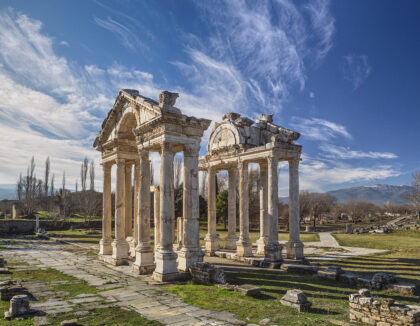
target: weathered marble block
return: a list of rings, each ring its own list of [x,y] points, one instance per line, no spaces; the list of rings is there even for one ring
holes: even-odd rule
[[[244,284],[242,285],[238,285],[234,287],[234,289],[235,291],[245,295],[252,296],[260,293],[261,288],[248,284]]]
[[[312,304],[307,298],[303,291],[296,289],[292,289],[294,290],[289,290],[285,293],[287,294],[281,298],[280,302],[284,305],[292,307],[296,309],[300,312],[309,311],[310,308]]]
[[[215,283],[222,284],[226,283],[226,278],[223,269],[214,267],[214,266],[208,263],[198,262],[189,268],[189,270],[193,280],[205,284],[213,284]]]
[[[29,299],[27,295],[15,295],[10,301],[10,306],[9,311],[5,312],[5,319],[9,319],[21,316],[29,313],[30,312],[29,303]]]

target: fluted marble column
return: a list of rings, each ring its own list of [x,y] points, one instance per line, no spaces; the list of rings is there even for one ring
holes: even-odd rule
[[[160,246],[158,247],[158,251],[155,255],[156,268],[153,275],[154,279],[162,281],[169,281],[177,278],[178,273],[176,261],[177,255],[173,250],[173,231],[174,212],[173,208],[174,170],[173,163],[174,155],[172,145],[169,143],[163,143],[161,149],[160,180],[160,214],[161,218],[160,231]]]
[[[267,198],[267,212],[269,224],[269,229],[267,245],[265,247],[265,260],[273,262],[282,261],[282,247],[278,241],[278,161],[276,157],[271,156],[267,158],[268,167]]]
[[[199,195],[198,190],[199,186],[198,175],[198,157],[200,146],[199,143],[185,145],[184,152],[183,181],[183,204],[182,235],[182,247],[178,256],[178,269],[184,271],[188,271],[189,267],[198,262],[202,262],[204,254],[200,248],[199,237],[199,233],[200,229],[199,224]]]
[[[154,186],[154,237],[154,242],[155,252],[157,252],[157,248],[159,247],[160,243],[160,190],[159,186]]]
[[[102,238],[100,241],[100,248],[99,255],[112,255],[112,245],[111,247],[112,239],[112,228],[111,211],[112,207],[111,202],[111,164],[104,163],[102,164],[103,170],[103,206],[102,229]]]
[[[237,173],[237,168],[232,168],[228,170],[229,177],[228,184],[228,234],[225,240],[226,241],[225,248],[227,249],[236,250],[236,242],[238,241],[238,237],[236,235],[236,199]]]
[[[125,172],[125,238],[134,236],[133,235],[133,217],[132,212],[133,214],[132,207],[132,164],[130,163],[126,163]]]
[[[218,237],[216,231],[216,181],[216,170],[213,168],[209,168],[208,171],[208,232],[205,238],[205,249],[207,253],[211,253],[219,249]]]
[[[268,176],[267,171],[267,162],[259,163],[260,173],[260,231],[260,237],[257,241],[257,254],[264,255],[264,248],[268,241],[269,225],[267,210],[267,185],[268,179],[267,181]]]
[[[132,267],[134,272],[141,274],[146,274],[154,270],[153,249],[150,243],[150,169],[149,152],[145,151],[140,151],[140,189],[138,199],[139,214],[137,216],[137,225],[138,243],[136,249],[135,261]]]
[[[138,204],[139,198],[138,200],[139,193],[140,173],[140,163],[138,158],[135,162],[134,169],[134,194],[133,198],[134,202],[133,217],[134,222],[133,231],[134,244],[137,246],[138,235],[137,232],[138,232],[137,217],[139,212],[138,209]]]
[[[128,244],[125,239],[125,205],[126,205],[124,196],[125,194],[125,159],[116,159],[117,171],[116,183],[115,202],[115,239],[112,244],[112,250],[113,248],[112,257],[114,265],[119,265],[126,264],[128,256]]]
[[[240,234],[239,239],[237,242],[237,255],[240,256],[247,257],[252,256],[252,244],[249,237],[249,201],[248,178],[248,162],[240,162],[239,167],[239,187],[240,197],[239,201],[240,217]]]
[[[295,259],[297,260],[304,259],[303,244],[300,240],[300,223],[299,200],[299,175],[298,171],[299,165],[299,161],[300,160],[297,159],[289,161],[289,240],[286,244],[287,259]]]

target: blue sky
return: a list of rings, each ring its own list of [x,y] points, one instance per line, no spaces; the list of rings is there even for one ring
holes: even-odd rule
[[[65,169],[70,188],[78,177],[80,162],[85,156],[95,160],[99,171],[99,154],[92,149],[92,142],[119,89],[132,87],[148,97],[156,98],[162,89],[180,92],[177,105],[184,113],[218,121],[225,112],[235,111],[254,119],[264,112],[275,113],[275,123],[302,132],[298,142],[303,145],[303,159],[301,165],[301,190],[322,191],[344,187],[379,183],[409,184],[413,172],[420,169],[420,81],[419,77],[420,40],[418,36],[420,5],[418,1],[357,0],[347,1],[160,1],[4,1],[0,2],[0,99],[0,184],[12,184],[26,168],[31,156],[35,155],[40,177],[46,156],[50,156],[53,171],[59,179]],[[280,195],[286,194],[286,168],[280,168]],[[208,132],[204,138],[201,154],[205,153]],[[102,176],[97,172],[99,185]]]

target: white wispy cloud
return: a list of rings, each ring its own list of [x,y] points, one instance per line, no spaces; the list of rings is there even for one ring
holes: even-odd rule
[[[371,74],[372,68],[368,62],[368,57],[365,55],[356,55],[350,54],[344,57],[344,63],[342,69],[345,79],[351,82],[354,90],[361,86],[369,76]]]
[[[379,152],[371,151],[365,152],[357,150],[352,150],[343,146],[338,146],[330,144],[324,143],[318,147],[325,152],[327,157],[331,158],[346,159],[361,159],[365,158],[376,159],[393,159],[398,158],[396,154],[388,152]]]
[[[297,130],[306,138],[310,140],[314,140],[327,141],[335,138],[342,137],[347,139],[351,139],[352,137],[345,126],[334,122],[323,119],[317,118],[308,118],[292,117],[291,122],[291,126]]]
[[[307,6],[300,7],[288,0],[277,1],[219,1],[210,3],[204,2],[197,3],[203,14],[203,20],[212,24],[212,35],[206,40],[200,40],[193,35],[187,35],[186,40],[191,62],[176,63],[199,90],[216,97],[220,89],[226,89],[230,91],[225,106],[240,106],[242,112],[269,111],[278,112],[293,89],[302,90],[305,85],[305,61],[312,62],[322,60],[331,48],[334,26],[334,21],[329,12],[329,1],[308,2]],[[203,77],[203,71],[212,79]],[[240,97],[241,101],[228,101]],[[229,67],[225,71],[221,67]],[[227,76],[222,76],[223,70]]]

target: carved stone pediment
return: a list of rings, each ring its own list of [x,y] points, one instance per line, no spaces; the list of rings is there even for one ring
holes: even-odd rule
[[[167,91],[162,91],[159,96],[158,103],[159,103],[159,107],[167,107],[167,106],[171,107],[175,106],[176,100],[179,96],[179,94],[178,93],[174,93]]]

